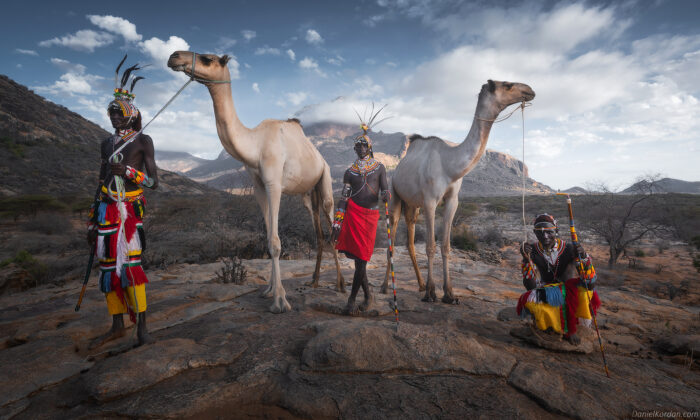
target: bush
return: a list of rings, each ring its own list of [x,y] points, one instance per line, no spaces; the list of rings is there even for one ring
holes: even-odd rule
[[[25,155],[24,148],[21,144],[19,144],[12,139],[8,137],[2,137],[0,140],[0,144],[3,148],[7,148],[16,158],[24,158]]]
[[[504,246],[507,242],[507,239],[503,236],[501,231],[497,228],[495,226],[491,226],[484,232],[479,236],[479,241],[499,248]]]
[[[700,254],[693,256],[693,265],[700,274]]]
[[[38,285],[44,281],[48,273],[48,267],[42,262],[38,260],[25,250],[20,250],[14,257],[0,262],[0,267],[4,267],[12,263],[17,265],[28,272],[35,284]]]
[[[636,249],[634,253],[635,256],[638,257],[645,257],[645,255],[646,255],[644,251],[640,249]]]
[[[247,269],[243,266],[241,258],[235,255],[231,258],[224,258],[223,261],[224,266],[220,270],[216,272],[216,282],[222,283],[244,284],[247,277]]]
[[[476,237],[467,225],[461,224],[454,229],[451,236],[451,245],[456,248],[463,250],[470,250],[474,251],[478,250],[477,239]]]
[[[43,234],[50,235],[70,232],[73,230],[71,220],[66,215],[58,213],[52,212],[50,213],[43,213],[39,214],[34,218],[23,223],[22,227],[24,231],[45,233]]]

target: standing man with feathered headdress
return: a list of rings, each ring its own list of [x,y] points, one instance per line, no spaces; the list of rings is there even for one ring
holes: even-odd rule
[[[141,114],[133,103],[135,83],[144,77],[134,77],[130,86],[130,91],[125,89],[133,72],[140,69],[137,64],[125,70],[119,83],[119,70],[126,59],[126,55],[116,69],[114,99],[106,109],[116,133],[101,143],[101,160],[98,190],[90,213],[88,241],[94,248],[99,261],[100,268],[99,287],[105,293],[108,310],[112,317],[112,327],[108,332],[94,339],[89,348],[94,348],[125,334],[123,314],[128,313],[132,321],[137,323],[138,345],[151,341],[146,325],[146,303],[145,285],[148,280],[141,266],[141,256],[146,244],[142,221],[145,208],[145,199],[143,195],[143,187],[154,189],[158,186],[157,172],[152,139],[147,135],[141,133]]]
[[[336,248],[355,261],[355,271],[350,295],[344,313],[350,315],[357,315],[361,312],[367,311],[372,301],[372,296],[369,286],[366,270],[366,266],[373,253],[379,214],[377,204],[380,194],[383,201],[388,202],[390,196],[384,164],[374,159],[372,148],[372,142],[368,135],[372,122],[380,112],[376,113],[367,124],[360,119],[363,133],[355,138],[354,149],[358,157],[344,174],[342,195],[337,208],[332,226],[332,241],[337,241]],[[354,303],[360,286],[364,293],[364,302],[358,306]]]

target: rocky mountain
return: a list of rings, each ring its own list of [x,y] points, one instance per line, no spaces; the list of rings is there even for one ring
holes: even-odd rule
[[[64,107],[51,102],[5,76],[0,74],[0,171],[0,197],[33,194],[48,194],[59,197],[72,197],[93,196],[98,177],[100,141],[110,135],[107,131]],[[160,171],[160,188],[153,193],[217,193],[211,188],[197,183],[185,177],[166,171]]]
[[[464,178],[460,195],[470,196],[516,195],[521,193],[522,173],[525,172],[527,194],[542,194],[552,192],[551,188],[528,177],[526,166],[520,161],[506,154],[491,150],[487,150],[475,169]],[[339,190],[343,175],[348,166],[356,158],[353,148],[354,139],[359,133],[357,126],[330,122],[307,125],[303,130],[329,164],[334,182],[334,189]],[[229,191],[236,191],[250,186],[251,182],[242,164],[223,151],[217,159],[208,161],[184,173],[188,177],[216,188]],[[381,131],[371,133],[375,157],[387,167],[390,176],[400,159],[404,156],[409,145],[408,136],[403,133],[385,133]]]
[[[658,193],[677,193],[696,194],[700,194],[700,182],[691,182],[669,178],[663,178],[655,183],[655,184],[652,188],[653,192]],[[621,192],[624,193],[633,193],[638,191],[643,187],[642,183],[645,181],[641,181],[634,184]]]
[[[163,151],[156,149],[155,154],[156,162],[159,168],[178,173],[184,173],[200,166],[208,162],[208,160],[206,159],[199,158],[186,152],[168,151]]]

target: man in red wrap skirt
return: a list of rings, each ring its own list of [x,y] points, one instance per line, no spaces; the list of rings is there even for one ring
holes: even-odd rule
[[[366,266],[372,255],[374,246],[379,213],[377,205],[380,194],[383,201],[387,203],[390,197],[384,165],[374,159],[371,147],[371,139],[365,134],[356,138],[354,149],[357,154],[358,158],[344,174],[342,195],[337,208],[332,228],[332,241],[337,240],[336,248],[350,258],[355,259],[355,270],[350,297],[343,313],[349,315],[357,315],[361,312],[367,311],[373,299],[369,286],[366,271]],[[364,302],[358,306],[354,303],[361,285],[364,293]],[[364,123],[362,128],[367,131]]]

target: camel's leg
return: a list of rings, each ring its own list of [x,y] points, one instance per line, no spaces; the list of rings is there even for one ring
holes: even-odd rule
[[[418,219],[419,209],[418,207],[407,208],[404,211],[407,228],[407,245],[410,258],[412,263],[419,287],[419,291],[423,291],[426,290],[426,286],[421,274],[417,261],[415,247],[415,227]]]
[[[319,210],[319,199],[318,194],[314,189],[310,193],[304,194],[303,199],[304,206],[307,208],[312,219],[312,223],[316,234],[316,240],[317,252],[315,269],[312,277],[312,281],[307,284],[315,288],[319,286],[320,268],[323,251],[324,239],[321,224]]]
[[[291,310],[291,307],[286,299],[286,293],[281,282],[281,277],[279,265],[279,259],[281,252],[281,243],[278,234],[278,221],[279,211],[282,189],[280,185],[276,183],[268,182],[265,187],[268,203],[268,212],[270,221],[268,231],[268,244],[269,250],[272,260],[272,271],[270,280],[270,284],[273,294],[273,303],[269,310],[274,313],[279,313]]]
[[[324,168],[324,171],[321,179],[317,185],[317,191],[319,192],[320,200],[320,211],[324,216],[330,229],[332,225],[334,205],[332,186],[332,179],[330,174],[330,170],[327,163]],[[337,291],[344,293],[346,292],[344,278],[341,272],[339,261],[338,251],[332,246],[332,250],[336,267],[337,278],[336,287]]]
[[[402,206],[402,202],[398,196],[392,191],[392,196],[389,203],[389,215],[391,234],[391,243],[395,250],[396,245],[395,241],[396,237],[396,230],[400,220]],[[385,278],[381,288],[380,293],[384,294],[388,293],[388,284],[391,273],[391,267],[387,252],[387,264]]]
[[[422,300],[428,302],[436,302],[435,283],[433,276],[432,264],[434,256],[436,244],[435,242],[434,223],[435,219],[436,201],[425,202],[426,234],[426,252],[428,263],[428,278],[426,288],[426,294]]]
[[[458,198],[459,187],[447,191],[444,199],[443,228],[443,233],[441,243],[441,251],[443,263],[443,288],[444,294],[442,300],[445,303],[458,303],[454,296],[449,271],[449,259],[451,250],[450,243],[451,228],[453,219],[459,203]]]
[[[261,181],[254,176],[250,175],[253,181],[253,187],[254,195],[263,215],[266,231],[266,236],[269,242],[270,222],[267,197],[264,186]],[[267,286],[260,295],[260,297],[271,297],[273,293],[272,280],[270,279]]]

